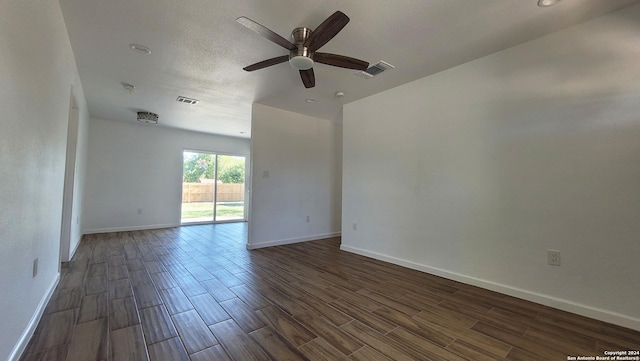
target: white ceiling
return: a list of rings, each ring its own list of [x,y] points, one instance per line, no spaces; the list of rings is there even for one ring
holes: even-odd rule
[[[135,122],[135,111],[142,110],[159,113],[162,126],[241,137],[250,137],[251,104],[255,102],[325,119],[339,120],[343,104],[464,63],[635,3],[640,0],[564,0],[555,6],[547,8],[537,7],[537,0],[393,0],[342,1],[334,0],[237,0],[233,1],[207,0],[60,0],[91,116],[96,118]],[[305,89],[296,70],[286,63],[249,73],[242,70],[244,66],[269,58],[288,54],[285,50],[235,22],[236,17],[246,16],[287,38],[295,27],[304,26],[313,29],[336,10],[342,10],[352,21],[321,50],[362,59],[373,64],[383,60],[397,67],[369,81],[355,76],[355,71],[319,64],[315,66],[316,88]],[[144,44],[153,51],[149,56],[129,50],[129,43]],[[178,95],[199,99],[201,103],[192,106],[175,102]],[[123,81],[137,86],[131,95],[120,86]],[[338,90],[346,92],[345,98],[336,99],[333,94]],[[306,103],[306,98],[314,98],[318,102]]]

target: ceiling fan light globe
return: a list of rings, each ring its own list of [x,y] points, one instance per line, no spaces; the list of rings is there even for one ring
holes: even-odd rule
[[[312,68],[314,64],[314,61],[310,58],[306,56],[305,56],[297,55],[299,56],[294,56],[290,57],[289,62],[292,66],[293,67],[299,70],[307,70]]]

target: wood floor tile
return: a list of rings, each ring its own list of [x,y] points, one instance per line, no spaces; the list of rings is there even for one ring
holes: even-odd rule
[[[66,361],[68,352],[68,345],[65,344],[36,353],[26,354],[19,360],[24,361]]]
[[[387,321],[403,328],[425,339],[442,347],[445,347],[454,341],[454,338],[448,336],[440,332],[436,329],[417,321],[403,313],[386,307],[383,307],[373,312],[377,315],[383,318]]]
[[[133,296],[133,291],[131,285],[130,280],[126,278],[120,279],[109,282],[108,288],[109,298],[110,300],[127,297]]]
[[[167,271],[165,267],[158,261],[154,260],[155,261],[144,262],[144,265],[146,269],[150,274],[162,272],[166,272]]]
[[[261,295],[255,292],[248,287],[244,285],[232,287],[229,289],[240,299],[251,308],[255,310],[269,306],[271,303],[265,298]]]
[[[238,298],[235,298],[219,303],[233,319],[234,319],[241,329],[248,333],[266,326],[265,322],[261,319],[255,311],[251,309]]]
[[[43,317],[41,331],[36,333],[33,337],[29,346],[28,352],[33,353],[40,352],[50,348],[65,344],[69,344],[71,341],[77,315],[77,308],[48,314]]]
[[[338,350],[322,338],[318,338],[300,347],[299,349],[309,360],[314,361],[339,361],[348,360],[348,358]]]
[[[196,280],[192,276],[188,275],[188,276],[177,278],[175,280],[179,287],[180,287],[187,297],[191,297],[207,293],[207,290]]]
[[[384,334],[392,330],[397,326],[374,314],[355,305],[340,299],[330,302],[330,305],[347,315],[361,322],[379,332]]]
[[[176,287],[178,287],[176,283],[168,272],[159,272],[157,273],[151,273],[151,278],[157,289],[160,290]]]
[[[321,287],[312,284],[301,280],[293,282],[290,285],[301,290],[315,297],[323,302],[327,303],[333,301],[339,297]]]
[[[205,323],[205,324],[209,326],[222,321],[229,319],[230,317],[227,313],[213,298],[210,294],[206,293],[207,294],[200,295],[190,298],[190,301],[194,307]]]
[[[126,266],[127,265],[119,265],[115,266],[109,266],[108,269],[108,280],[111,281],[121,279],[128,278],[128,270]]]
[[[67,272],[62,279],[58,287],[62,289],[65,288],[71,288],[82,287],[83,285],[86,274],[86,271],[76,271],[74,272]]]
[[[194,353],[216,345],[219,343],[205,324],[196,311],[192,310],[181,313],[172,316],[175,326],[186,349],[188,354]]]
[[[210,279],[202,282],[201,281],[201,285],[219,302],[225,301],[236,297],[236,295],[232,292],[225,286],[221,282],[216,279]]]
[[[461,356],[469,360],[486,361],[498,361],[503,360],[503,358],[493,355],[477,346],[473,345],[461,340],[457,340],[447,347],[447,351],[448,350]]]
[[[137,269],[139,270],[134,270],[129,272],[129,276],[131,283],[132,286],[134,287],[146,284],[151,284],[152,280],[147,270],[145,269]]]
[[[142,309],[139,312],[147,345],[153,344],[176,336],[178,335],[174,326],[171,318],[166,311],[164,306],[160,305]]]
[[[367,345],[364,346],[364,347],[352,354],[349,358],[354,361],[393,361],[381,353]]]
[[[344,330],[349,333],[364,343],[370,346],[393,360],[402,361],[415,361],[414,357],[404,352],[403,346],[363,324],[358,321],[353,321],[340,327]]]
[[[108,297],[107,292],[98,293],[92,294],[87,295],[82,298],[81,306],[79,312],[79,317],[77,322],[80,323],[96,320],[101,318],[105,318],[109,315],[107,313]]]
[[[366,289],[362,289],[356,292],[372,300],[389,308],[396,310],[405,314],[409,316],[413,316],[421,311],[415,308],[414,308],[385,296],[375,292]]]
[[[89,265],[88,270],[88,277],[102,276],[107,275],[107,263],[105,262],[103,263],[96,263]]]
[[[346,355],[350,354],[361,348],[363,344],[351,335],[347,333],[319,315],[312,312],[307,313],[296,316],[295,319],[312,332],[322,338],[334,347]]]
[[[158,305],[163,304],[158,294],[156,289],[153,284],[141,284],[133,287],[134,296],[136,300],[137,307],[140,309]]]
[[[227,320],[214,324],[209,327],[219,341],[227,352],[234,360],[251,361],[256,360],[254,361],[270,360],[269,356],[264,352],[262,348],[243,331],[240,328],[233,320]]]
[[[309,309],[323,316],[332,323],[337,326],[339,326],[351,321],[353,319],[342,312],[322,301],[318,299],[313,296],[308,295],[298,299]]]
[[[198,352],[190,355],[190,361],[210,361],[214,360],[219,361],[232,361],[224,350],[221,345],[217,345],[212,347]]]
[[[283,338],[276,332],[272,328],[267,326],[258,330],[254,331],[249,334],[269,355],[274,360],[306,360],[308,359],[292,345]]]
[[[190,361],[189,357],[187,354],[183,345],[178,337],[175,337],[170,339],[150,345],[149,348],[149,355],[150,361]]]
[[[424,310],[420,313],[412,318],[450,337],[460,339],[477,346],[495,355],[502,357],[508,353],[513,345],[487,334],[474,330],[475,325],[470,329],[451,322],[449,319],[435,316]],[[509,333],[506,331],[500,331],[505,333]]]
[[[201,266],[197,265],[199,266],[194,266],[186,268],[188,272],[192,275],[192,277],[198,281],[204,281],[216,278]]]
[[[70,346],[67,358],[67,361],[95,361],[106,360],[108,356],[108,323],[107,318],[102,318],[96,320],[78,324],[75,329],[73,337],[73,341]]]
[[[562,352],[558,352],[543,345],[538,343],[523,339],[523,338],[485,324],[479,322],[471,328],[474,330],[510,345],[511,345],[521,348],[544,358],[551,359],[566,359],[567,354]],[[507,356],[506,355],[509,350],[502,356]]]
[[[431,360],[436,361],[464,361],[465,359],[444,348],[441,346],[434,343],[400,327],[399,327],[386,334],[386,337],[402,345],[408,345],[405,347],[410,348]]]
[[[57,289],[55,292],[46,308],[45,312],[48,313],[57,312],[80,307],[80,303],[82,296],[82,287],[77,287],[73,288]]]
[[[266,323],[279,333],[292,344],[298,347],[312,340],[317,337],[316,335],[307,329],[289,315],[274,306],[270,306],[257,311],[263,318]]]
[[[183,312],[194,309],[193,306],[189,300],[179,287],[173,287],[175,288],[164,289],[159,291],[161,297],[165,306],[166,306],[168,311],[171,315]]]
[[[274,288],[269,288],[267,289],[263,289],[257,290],[260,294],[278,306],[290,315],[294,316],[308,311],[308,308],[303,305],[295,300],[290,298],[285,295],[280,291]]]
[[[111,331],[129,327],[140,323],[140,321],[137,308],[133,297],[127,297],[109,301],[109,323]]]
[[[377,260],[341,251],[340,237],[253,250],[246,250],[247,223],[228,223],[215,225],[198,225],[149,230],[86,235],[78,247],[75,256],[61,271],[60,281],[20,361],[58,361],[104,359],[108,361],[191,360],[350,360],[355,361],[400,360],[461,361],[466,360],[554,361],[572,355],[602,355],[605,350],[640,350],[640,332],[613,325]]]

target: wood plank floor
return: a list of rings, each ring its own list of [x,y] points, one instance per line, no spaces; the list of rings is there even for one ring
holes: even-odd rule
[[[69,264],[22,359],[59,361],[122,360],[192,360],[481,360],[567,360],[567,356],[603,356],[604,350],[640,350],[640,333],[620,327],[341,251],[337,238],[250,251],[245,250],[246,223],[235,223],[85,236],[74,258]]]

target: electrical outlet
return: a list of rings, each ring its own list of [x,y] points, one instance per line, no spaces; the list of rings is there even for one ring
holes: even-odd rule
[[[310,217],[308,214],[306,217],[306,222],[309,223],[310,221]]]
[[[561,264],[560,251],[556,250],[548,250],[547,253],[547,257],[548,263],[549,265],[560,266]]]
[[[357,231],[358,227],[358,223],[357,222],[353,222],[353,223],[352,227],[354,231]]]
[[[140,215],[142,214],[142,209],[137,209],[137,214]]]
[[[34,279],[37,275],[38,271],[38,258],[35,258],[33,261],[33,267],[32,276]]]

